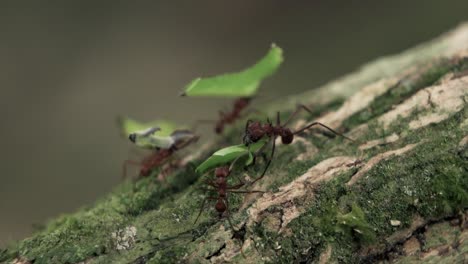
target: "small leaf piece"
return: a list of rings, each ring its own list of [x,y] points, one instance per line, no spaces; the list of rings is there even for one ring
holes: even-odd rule
[[[235,73],[230,73],[207,78],[198,78],[194,80],[186,86],[185,91],[182,95],[191,96],[210,96],[233,97],[249,97],[255,94],[262,80],[271,75],[278,69],[283,60],[282,49],[274,44],[273,43],[268,53],[254,65],[242,71]]]
[[[133,138],[132,142],[133,141],[135,145],[141,148],[152,149],[159,148],[164,149],[168,149],[174,145],[175,141],[172,136],[167,136],[151,135],[147,135],[131,134]]]
[[[262,146],[266,144],[267,140],[266,138],[265,140],[261,140],[253,144],[248,147],[243,144],[237,145],[232,146],[221,149],[217,151],[211,156],[196,168],[196,173],[202,174],[208,170],[216,167],[220,165],[223,165],[232,161],[241,156],[249,153],[249,157],[245,165],[250,165],[253,160],[253,156],[251,153],[259,150]]]
[[[161,129],[158,132],[158,136],[169,136],[176,128],[176,124],[168,121],[160,120],[153,121],[144,123],[125,117],[118,117],[118,125],[120,129],[123,136],[128,137],[129,135],[138,131],[142,131],[152,127],[157,127]]]

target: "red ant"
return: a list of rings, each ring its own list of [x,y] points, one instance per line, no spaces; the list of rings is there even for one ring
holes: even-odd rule
[[[229,167],[225,166],[216,168],[214,172],[216,179],[214,180],[208,180],[204,182],[215,189],[203,189],[206,191],[217,191],[217,196],[206,197],[203,201],[201,206],[200,211],[194,223],[195,224],[198,220],[204,208],[205,204],[207,200],[212,200],[216,201],[215,208],[218,214],[220,220],[226,212],[228,221],[234,233],[238,232],[234,227],[230,219],[229,207],[227,193],[265,193],[262,191],[254,191],[256,190],[247,191],[237,190],[246,184],[239,178],[240,183],[231,186],[227,184],[228,177],[231,173],[235,160]]]
[[[312,111],[304,105],[299,105],[297,109],[291,114],[284,124],[281,124],[280,119],[280,112],[277,112],[276,121],[276,125],[273,125],[269,119],[266,124],[262,124],[258,121],[248,120],[246,124],[245,130],[245,134],[243,138],[244,144],[247,146],[258,141],[264,137],[268,137],[270,142],[272,140],[272,148],[270,157],[261,176],[250,183],[252,184],[264,177],[265,174],[273,158],[275,152],[276,138],[280,137],[283,144],[287,145],[292,143],[295,135],[301,133],[306,130],[318,125],[328,130],[334,134],[345,138],[349,140],[355,141],[339,133],[327,126],[319,122],[313,122],[298,130],[293,132],[291,129],[286,127],[290,122],[299,112],[302,109],[312,114]]]
[[[226,125],[234,123],[238,119],[242,118],[241,112],[246,108],[248,107],[252,98],[250,97],[240,97],[234,101],[232,111],[228,112],[219,111],[219,118],[217,121],[211,120],[199,120],[199,122],[211,123],[215,123],[215,133],[218,134],[222,134]]]
[[[174,139],[174,143],[168,148],[155,148],[150,155],[144,158],[139,162],[131,160],[126,160],[123,165],[123,178],[126,178],[127,165],[133,165],[140,166],[139,177],[146,177],[150,175],[152,171],[168,161],[169,159],[176,151],[184,148],[190,144],[198,140],[198,136],[194,135],[191,131],[187,130],[176,130],[170,135]],[[133,142],[135,142],[135,136],[130,134],[129,139]],[[170,169],[174,166],[172,166],[168,169]]]

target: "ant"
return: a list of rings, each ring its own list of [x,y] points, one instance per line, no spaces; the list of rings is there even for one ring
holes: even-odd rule
[[[199,137],[195,135],[189,130],[175,130],[170,136],[173,141],[168,148],[163,148],[157,147],[152,150],[152,153],[144,158],[139,162],[131,160],[125,160],[123,167],[123,178],[126,178],[127,165],[133,165],[140,166],[139,177],[145,177],[149,176],[154,169],[160,166],[168,161],[176,151],[184,148],[192,143],[197,141]],[[130,142],[131,140],[134,144],[136,142],[137,134],[133,133],[129,135]],[[171,166],[167,169],[169,170],[175,166],[171,164]]]
[[[214,172],[216,179],[214,180],[208,180],[203,183],[207,184],[214,189],[207,188],[202,190],[209,191],[213,191],[217,192],[217,196],[213,196],[207,197],[203,200],[199,213],[196,218],[194,225],[197,222],[204,208],[205,204],[207,200],[212,200],[216,201],[215,208],[218,214],[218,218],[221,219],[226,212],[227,214],[227,218],[230,226],[235,233],[239,232],[234,227],[232,223],[230,218],[228,198],[228,193],[265,193],[262,191],[258,191],[254,190],[248,191],[238,190],[246,184],[239,178],[240,183],[233,185],[228,185],[227,180],[232,171],[233,166],[237,159],[229,166],[224,166],[216,168]]]
[[[210,123],[215,123],[215,127],[214,129],[216,134],[222,134],[224,130],[226,125],[234,123],[235,121],[239,119],[243,116],[241,113],[244,109],[248,107],[252,98],[253,97],[241,97],[236,99],[233,103],[233,109],[229,112],[219,111],[219,118],[217,121],[213,120],[199,120],[199,122]]]
[[[307,130],[315,126],[321,126],[334,134],[340,136],[354,142],[354,139],[349,138],[327,126],[319,122],[313,122],[298,130],[293,132],[290,128],[286,127],[299,112],[301,109],[306,111],[312,115],[312,111],[304,105],[298,105],[297,109],[290,115],[284,124],[281,124],[280,119],[280,112],[277,112],[275,126],[268,118],[267,123],[263,124],[258,121],[248,120],[245,127],[245,133],[243,139],[244,144],[248,146],[258,141],[264,137],[268,137],[272,144],[271,154],[261,176],[251,182],[252,184],[264,177],[265,174],[272,161],[275,152],[276,138],[280,137],[283,144],[287,145],[292,143],[294,139],[294,136]]]

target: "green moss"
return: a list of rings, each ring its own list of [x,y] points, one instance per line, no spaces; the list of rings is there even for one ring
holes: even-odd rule
[[[365,215],[363,211],[360,207],[353,203],[351,212],[344,214],[338,213],[337,219],[338,221],[338,230],[341,232],[348,233],[348,235],[353,234],[359,238],[361,244],[369,244],[375,240],[375,233],[367,221]]]
[[[453,214],[468,205],[468,197],[467,160],[457,153],[457,145],[466,132],[459,127],[460,121],[468,117],[466,108],[447,120],[415,131],[407,131],[405,139],[379,149],[379,152],[400,148],[411,143],[420,143],[417,147],[402,156],[398,156],[382,161],[371,169],[363,178],[350,188],[344,186],[354,172],[349,172],[321,185],[315,192],[315,199],[312,204],[304,205],[308,210],[288,225],[293,231],[291,237],[283,237],[260,227],[255,229],[255,234],[261,238],[265,245],[261,250],[265,253],[275,251],[274,243],[279,243],[282,249],[278,254],[279,262],[285,263],[312,258],[315,262],[326,244],[333,245],[333,259],[347,263],[359,259],[356,253],[360,246],[372,241],[375,237],[379,238],[378,243],[386,243],[382,239],[402,228],[409,226],[415,214],[428,218],[438,218]],[[310,162],[314,164],[334,153],[337,142],[331,142]],[[291,165],[293,174],[301,173],[311,165],[304,162]],[[396,227],[391,225],[390,220],[399,220],[403,225]],[[389,133],[394,132],[402,126],[391,126]],[[375,150],[364,154],[376,155]],[[298,206],[303,204],[299,201],[294,201]]]
[[[455,61],[446,59],[440,61],[435,65],[424,72],[420,76],[414,77],[408,77],[400,81],[397,85],[378,97],[367,107],[365,109],[354,114],[343,123],[343,126],[350,129],[381,115],[391,109],[392,106],[401,103],[419,90],[434,84],[447,73],[452,72],[456,73],[462,71],[466,68],[468,68],[468,58],[465,58],[459,61]]]
[[[256,227],[253,232],[261,239],[261,243],[257,244],[257,248],[266,254],[262,255],[271,255],[266,252],[273,252],[276,257],[275,261],[282,263],[291,263],[297,261],[312,261],[317,259],[320,253],[328,242],[335,240],[338,233],[336,227],[339,208],[338,202],[336,198],[341,196],[344,191],[343,183],[350,175],[343,175],[327,183],[320,186],[316,192],[316,199],[314,203],[307,206],[307,211],[288,225],[293,231],[291,236],[285,236],[269,230],[262,227],[263,225]],[[296,201],[297,205],[302,202]],[[277,209],[281,211],[282,207]]]
[[[347,187],[346,183],[358,169],[353,169],[325,183],[320,184],[314,192],[314,200],[293,201],[306,211],[287,226],[293,230],[290,236],[279,235],[271,228],[274,218],[282,212],[282,207],[269,208],[268,213],[272,216],[259,225],[254,225],[250,235],[255,239],[255,248],[263,256],[270,256],[272,260],[285,263],[317,261],[322,251],[329,245],[333,248],[333,261],[351,263],[359,260],[357,253],[361,246],[377,237],[376,243],[385,243],[384,239],[401,228],[407,227],[416,214],[429,218],[436,218],[452,214],[468,205],[468,160],[456,150],[458,143],[465,134],[459,124],[468,117],[467,107],[446,121],[413,131],[408,130],[408,123],[417,113],[405,119],[400,119],[385,130],[372,119],[404,100],[420,89],[435,82],[444,74],[451,71],[462,71],[468,67],[466,59],[455,65],[446,61],[417,78],[401,84],[380,97],[367,109],[346,120],[346,126],[352,127],[364,122],[369,123],[369,130],[361,139],[375,139],[394,133],[401,135],[402,139],[391,144],[361,152],[357,151],[357,145],[338,137],[334,138],[311,133],[302,136],[318,148],[318,153],[308,160],[296,161],[297,156],[307,150],[307,145],[299,144],[278,147],[271,167],[261,186],[262,190],[274,191],[303,174],[310,168],[329,157],[343,155],[358,156],[365,160],[381,152],[399,148],[412,143],[421,143],[403,156],[394,157],[380,162],[352,187]],[[202,200],[208,195],[194,189],[204,186],[198,175],[193,172],[193,166],[168,177],[167,183],[157,183],[154,177],[143,178],[135,184],[124,183],[114,192],[91,207],[82,209],[72,215],[63,216],[52,222],[42,231],[0,253],[0,262],[10,259],[18,254],[38,263],[73,263],[91,259],[96,263],[129,263],[133,262],[168,263],[176,262],[190,254],[195,254],[193,261],[204,261],[206,257],[216,253],[231,236],[229,232],[219,232],[221,224],[229,231],[229,225],[225,219],[217,220],[212,203],[207,204],[198,222],[194,225]],[[135,245],[127,250],[117,251],[111,233],[133,225],[137,231]],[[247,216],[245,211],[237,212],[245,196],[232,194],[229,199],[234,225],[244,221]],[[337,108],[343,102],[339,100],[327,105],[314,108],[314,115],[300,114],[312,120],[326,110]],[[226,142],[239,143],[244,127],[240,125],[228,130]],[[266,163],[262,161],[247,171],[251,177],[256,177]],[[402,226],[395,227],[390,224],[390,220],[402,221]],[[291,112],[281,113],[282,120],[286,120]],[[234,184],[238,181],[232,176],[228,184]],[[242,175],[242,169],[236,169],[235,175]],[[223,236],[217,240],[213,235]]]
[[[32,238],[22,241],[18,246],[18,254],[30,260],[34,260],[35,263],[72,263],[81,261],[91,256],[97,256],[108,252],[112,246],[111,233],[123,225],[127,221],[121,216],[114,213],[103,213],[103,211],[93,211],[82,212],[81,217],[65,216],[51,224],[48,230],[36,235]]]

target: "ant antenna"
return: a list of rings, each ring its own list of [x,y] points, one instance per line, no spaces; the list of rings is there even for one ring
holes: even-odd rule
[[[319,125],[320,126],[326,129],[334,134],[338,136],[340,136],[344,138],[353,142],[355,142],[356,141],[340,133],[325,125],[319,122],[314,122],[292,133],[295,135],[300,133],[306,130],[311,128],[311,127]]]

